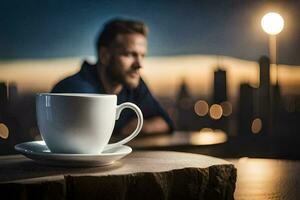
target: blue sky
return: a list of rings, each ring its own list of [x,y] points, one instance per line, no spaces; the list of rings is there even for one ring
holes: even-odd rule
[[[260,28],[260,18],[265,11],[274,10],[282,13],[286,19],[286,29],[278,36],[279,58],[279,63],[300,65],[300,25],[298,21],[300,17],[300,3],[295,0],[276,1],[272,0],[245,0],[241,1],[235,0],[208,0],[204,1],[196,0],[167,1],[163,0],[144,1],[130,0],[117,1],[75,0],[45,0],[41,1],[35,0],[22,1],[12,0],[2,0],[0,4],[0,59],[44,58],[84,56],[96,54],[94,44],[96,36],[105,21],[114,17],[124,17],[142,20],[150,27],[149,44],[149,56],[156,56],[190,54],[214,54],[230,56],[252,60],[257,60],[260,55],[268,54],[268,37]]]

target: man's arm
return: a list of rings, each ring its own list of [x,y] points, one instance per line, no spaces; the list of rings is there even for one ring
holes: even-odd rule
[[[140,82],[139,87],[136,89],[135,94],[136,95],[135,102],[140,108],[143,114],[144,120],[144,122],[143,127],[141,131],[145,134],[158,133],[172,133],[174,129],[174,126],[172,121],[167,112],[163,109],[159,103],[152,95],[150,91],[144,81],[141,78]],[[136,118],[132,118],[120,131],[125,134],[131,133],[136,126]]]
[[[141,132],[143,132],[145,134],[153,134],[162,133],[166,133],[170,131],[170,127],[162,117],[156,116],[158,117],[154,117],[144,120],[143,126]],[[125,126],[121,129],[121,134],[124,135],[128,135],[134,131],[134,130],[137,126],[137,119],[133,119]]]

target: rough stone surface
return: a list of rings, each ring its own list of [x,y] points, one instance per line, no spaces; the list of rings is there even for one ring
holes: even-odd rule
[[[88,176],[66,176],[65,179],[69,196],[67,197],[70,199],[82,199],[87,196],[91,199],[97,199],[100,197],[104,199],[146,199],[162,199],[160,200],[175,199],[233,199],[234,189],[235,191],[236,169],[231,165],[219,165],[203,169],[195,168],[187,168],[165,172],[155,173],[141,173],[117,176],[92,177]]]
[[[233,194],[234,194],[237,170],[233,165],[225,161],[216,158],[193,154],[173,152],[146,152],[136,152],[121,161],[123,164],[119,167],[111,170],[91,169],[84,169],[72,170],[58,168],[39,167],[39,164],[29,168],[38,170],[39,177],[34,176],[34,172],[28,172],[32,175],[22,180],[14,176],[14,180],[4,182],[0,184],[0,192],[8,198],[5,199],[125,199],[141,199],[145,200],[150,199],[166,200],[177,199],[234,199]],[[18,163],[11,167],[18,169]],[[0,178],[5,175],[0,172]],[[27,170],[23,168],[23,174]],[[9,172],[13,173],[14,169]],[[51,175],[48,174],[50,169]],[[21,175],[21,172],[17,170]],[[132,173],[129,173],[131,169]],[[58,173],[53,172],[58,171]]]

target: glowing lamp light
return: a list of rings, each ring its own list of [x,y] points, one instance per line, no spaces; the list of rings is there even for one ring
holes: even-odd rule
[[[272,35],[276,35],[280,33],[283,30],[284,26],[284,20],[280,14],[274,12],[270,12],[270,13],[265,14],[261,20],[261,25],[264,31],[268,34]]]

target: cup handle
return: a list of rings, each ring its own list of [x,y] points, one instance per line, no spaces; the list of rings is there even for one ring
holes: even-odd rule
[[[105,151],[106,150],[117,147],[124,144],[128,142],[137,136],[141,130],[143,125],[143,115],[139,107],[134,104],[129,102],[125,102],[117,106],[116,111],[116,120],[118,120],[121,112],[122,112],[123,109],[128,108],[133,109],[136,114],[138,118],[138,121],[136,129],[127,137],[120,141],[115,143],[109,144],[105,147]]]

